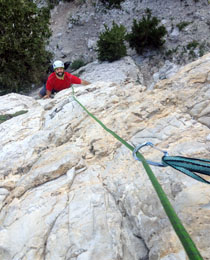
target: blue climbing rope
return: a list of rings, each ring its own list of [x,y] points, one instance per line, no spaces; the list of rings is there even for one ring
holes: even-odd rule
[[[178,156],[169,156],[167,152],[159,149],[156,147],[150,142],[147,142],[140,145],[139,145],[134,149],[133,153],[134,159],[142,161],[136,156],[136,152],[140,150],[142,147],[146,146],[150,146],[164,153],[164,155],[162,158],[162,162],[159,163],[148,160],[146,160],[148,164],[155,166],[162,167],[170,166],[175,169],[181,172],[198,181],[208,184],[210,184],[210,182],[206,180],[197,174],[195,173],[199,173],[205,175],[210,176],[210,160],[204,159],[199,159],[186,157]]]

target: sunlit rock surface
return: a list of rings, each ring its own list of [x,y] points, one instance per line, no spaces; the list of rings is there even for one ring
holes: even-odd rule
[[[29,112],[6,121],[0,125],[0,176],[1,180],[0,193],[1,208],[0,215],[0,259],[7,260],[62,260],[66,259],[79,260],[129,260],[150,259],[179,260],[187,259],[184,250],[175,233],[140,162],[136,161],[130,151],[92,119],[72,98],[72,90],[68,89],[57,94],[53,99],[39,100],[16,94],[11,94],[0,97],[0,115],[13,113],[25,109]],[[75,94],[80,102],[109,128],[131,144],[136,145],[150,140],[159,148],[168,151],[170,155],[177,155],[209,159],[210,143],[209,123],[210,111],[209,99],[210,69],[210,54],[183,68],[170,78],[157,83],[152,91],[146,91],[146,87],[140,84],[136,76],[119,77],[119,82],[96,80],[89,86],[75,86]],[[210,224],[210,186],[198,182],[169,167],[164,168],[152,167],[154,173],[158,179],[177,213],[205,260],[210,258],[210,238],[209,234]],[[160,162],[162,154],[158,150],[144,148],[142,151],[145,157]],[[142,76],[133,63],[130,62],[136,75]],[[82,78],[93,77],[87,69]],[[112,66],[107,63],[107,70]]]

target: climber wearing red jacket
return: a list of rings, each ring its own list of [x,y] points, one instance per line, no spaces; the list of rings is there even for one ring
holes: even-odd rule
[[[43,87],[39,93],[40,97],[47,98],[49,98],[50,97],[52,93],[58,92],[64,89],[71,87],[72,84],[78,84],[87,85],[91,83],[87,82],[89,81],[83,80],[69,73],[64,71],[64,63],[61,61],[58,60],[54,62],[53,65],[54,72],[50,74],[47,81],[46,86]]]

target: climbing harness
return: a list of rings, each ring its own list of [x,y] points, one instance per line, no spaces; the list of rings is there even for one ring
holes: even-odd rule
[[[161,167],[165,167],[170,166],[179,171],[182,172],[190,177],[191,177],[198,181],[208,184],[210,184],[210,182],[201,177],[194,172],[210,176],[210,160],[202,159],[197,159],[179,156],[169,156],[167,152],[159,149],[156,147],[150,142],[146,142],[146,143],[141,144],[136,147],[133,152],[133,155],[135,159],[141,161],[136,155],[137,150],[138,151],[145,146],[151,146],[151,147],[160,151],[164,153],[164,155],[162,158],[162,163],[155,162],[148,160],[146,160],[147,163],[151,165]]]
[[[190,260],[203,260],[202,256],[201,256],[199,251],[188,233],[184,227],[181,221],[177,215],[168,198],[157,179],[151,169],[148,163],[140,152],[138,151],[141,147],[138,149],[129,144],[123,139],[114,132],[108,128],[98,119],[85,108],[74,95],[74,89],[72,86],[72,96],[75,101],[82,107],[84,111],[98,123],[108,132],[112,135],[134,153],[136,157],[137,158],[141,161],[148,176],[155,190],[164,209],[166,214],[168,217],[171,223],[173,228],[181,242]]]

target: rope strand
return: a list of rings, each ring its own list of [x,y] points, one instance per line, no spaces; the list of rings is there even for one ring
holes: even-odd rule
[[[187,175],[193,178],[198,181],[208,184],[210,184],[210,182],[201,177],[195,173],[194,172],[210,176],[210,160],[202,159],[197,159],[179,156],[163,156],[162,159],[163,164],[169,166],[170,166],[175,169],[182,172]]]

